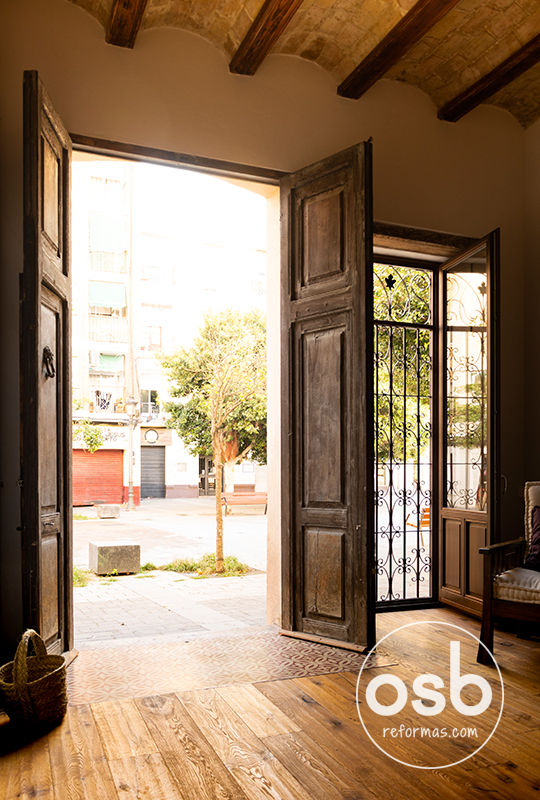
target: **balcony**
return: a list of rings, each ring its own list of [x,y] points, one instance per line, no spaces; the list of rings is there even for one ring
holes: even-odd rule
[[[128,339],[128,331],[127,318],[115,316],[90,314],[89,317],[89,339],[94,341],[118,343],[127,343]]]

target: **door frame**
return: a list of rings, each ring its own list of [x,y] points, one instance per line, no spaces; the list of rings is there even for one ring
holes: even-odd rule
[[[281,179],[289,172],[274,169],[210,158],[101,138],[70,132],[70,136],[74,150],[130,160],[194,170],[199,172],[263,183],[278,187]],[[453,235],[426,229],[422,229],[374,220],[373,225],[373,253],[377,256],[377,250],[383,251],[389,248],[410,253],[414,261],[417,253],[428,257],[432,256],[438,261],[446,260],[450,255],[479,240],[475,238]],[[276,538],[282,551],[281,562],[283,558],[283,521],[280,515],[279,534]],[[281,593],[283,586],[282,582],[277,591]],[[73,546],[71,532],[69,546]],[[28,575],[24,581],[28,584]]]

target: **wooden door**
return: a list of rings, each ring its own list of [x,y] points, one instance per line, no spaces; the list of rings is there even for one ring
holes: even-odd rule
[[[363,143],[286,177],[281,183],[282,229],[282,626],[285,632],[317,640],[326,640],[362,648],[374,641],[373,513],[372,323],[368,300],[371,296],[371,143]]]
[[[60,652],[72,647],[71,460],[70,307],[71,303],[70,248],[70,172],[71,142],[35,71],[24,72],[24,268],[21,283],[21,455],[24,624],[40,632],[51,652]]]
[[[440,274],[440,384],[441,388],[440,429],[440,480],[439,565],[440,597],[442,601],[477,615],[482,614],[483,566],[479,548],[498,540],[500,504],[499,425],[499,291],[498,287],[499,257],[499,231],[494,232],[442,266]]]

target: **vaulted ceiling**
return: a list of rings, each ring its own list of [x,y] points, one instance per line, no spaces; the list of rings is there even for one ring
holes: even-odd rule
[[[433,99],[441,119],[455,121],[484,101],[511,111],[525,128],[540,117],[540,0],[70,0],[88,11],[102,23],[108,43],[118,46],[135,47],[138,30],[165,26],[181,28],[200,35],[210,41],[226,55],[232,72],[253,75],[269,53],[291,54],[316,62],[335,77],[338,94],[353,100],[359,98],[381,77],[409,83],[422,89]]]

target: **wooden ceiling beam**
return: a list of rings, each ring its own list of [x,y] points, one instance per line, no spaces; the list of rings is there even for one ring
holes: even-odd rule
[[[254,75],[259,66],[287,27],[303,0],[266,0],[236,51],[229,65],[230,71],[237,74]]]
[[[358,99],[380,78],[440,20],[456,5],[459,0],[419,0],[362,61],[342,82],[338,88],[338,94],[344,97]]]
[[[115,0],[106,34],[106,41],[111,44],[122,47],[133,48],[147,4],[147,0]]]
[[[446,121],[455,122],[514,80],[540,60],[540,33],[487,74],[445,104],[438,112],[438,118]]]

